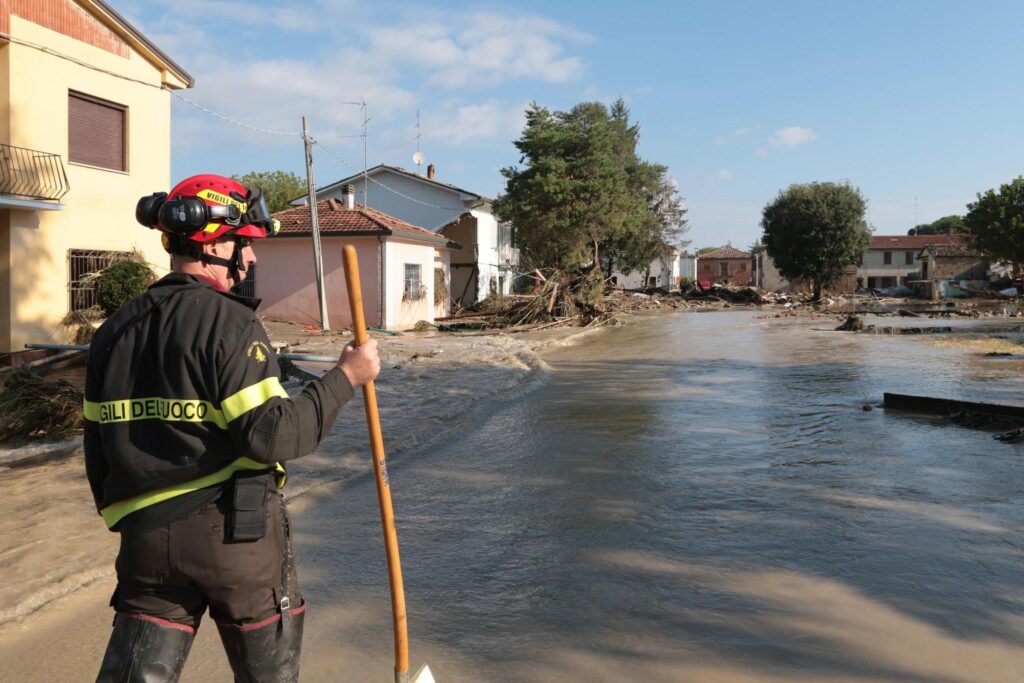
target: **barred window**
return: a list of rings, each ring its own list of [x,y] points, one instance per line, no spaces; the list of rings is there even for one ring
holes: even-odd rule
[[[95,292],[95,278],[100,271],[116,261],[128,258],[131,253],[123,251],[114,251],[71,249],[67,251],[69,264],[68,271],[69,311],[73,312],[89,308],[96,305]]]
[[[405,264],[405,274],[403,300],[410,301],[419,300],[425,296],[425,288],[423,287],[421,275],[421,264]]]

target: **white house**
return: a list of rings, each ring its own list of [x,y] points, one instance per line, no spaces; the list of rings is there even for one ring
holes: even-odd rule
[[[908,280],[917,280],[921,269],[919,256],[924,246],[956,246],[965,244],[964,235],[872,235],[861,264],[856,275],[868,289],[885,288],[905,286]]]
[[[491,198],[436,180],[434,166],[428,166],[426,176],[397,167],[382,164],[317,189],[318,202],[330,198],[341,201],[344,187],[350,185],[354,187],[356,202],[442,235],[459,244],[463,248],[452,253],[450,295],[453,302],[468,306],[492,293],[509,294],[518,262],[518,250],[513,246],[511,229],[508,225],[497,221],[493,213]],[[308,203],[304,195],[289,202],[295,207]]]
[[[679,277],[685,279],[693,281],[696,280],[697,272],[697,256],[684,251],[680,252],[677,260]]]
[[[678,279],[680,275],[681,252],[676,249],[669,249],[654,259],[647,270],[634,270],[627,274],[617,270],[612,271],[611,285],[628,290],[636,290],[650,288],[662,288],[669,290],[678,287]]]

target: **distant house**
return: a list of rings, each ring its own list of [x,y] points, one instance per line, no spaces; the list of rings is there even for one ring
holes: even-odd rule
[[[810,282],[801,280],[793,282],[783,277],[766,251],[763,249],[754,254],[755,266],[755,285],[770,292],[785,293],[812,292],[813,288]],[[831,294],[855,292],[857,288],[857,265],[851,265],[843,268],[843,273],[839,281],[824,289]]]
[[[94,304],[92,281],[85,277],[133,248],[142,252],[148,262],[164,266],[169,262],[158,231],[145,229],[133,220],[137,198],[170,187],[171,91],[192,87],[193,78],[106,3],[99,0],[2,0],[0,8],[0,116],[0,353],[22,349],[27,342],[66,341],[60,322],[68,313]]]
[[[751,254],[731,247],[724,247],[697,256],[697,280],[703,282],[719,282],[736,285],[745,286],[753,284],[753,260]]]
[[[908,281],[918,280],[921,267],[918,256],[925,246],[963,245],[965,241],[965,235],[900,235],[894,236],[872,235],[856,277],[863,286],[869,289],[881,289],[907,285]]]
[[[988,260],[979,252],[963,243],[953,244],[926,245],[918,255],[921,264],[920,283],[923,288],[925,297],[934,300],[948,297],[963,296],[963,290],[959,288],[973,283],[976,287],[987,287]]]
[[[451,239],[464,247],[453,254],[450,296],[456,303],[469,305],[491,294],[510,294],[519,252],[513,245],[511,226],[496,221],[489,197],[436,180],[434,165],[429,165],[426,176],[397,167],[382,164],[367,170],[366,174],[355,174],[332,183],[317,190],[318,201],[329,198],[341,200],[344,186],[354,187],[356,198],[364,205]],[[300,197],[289,202],[294,206],[306,205],[307,197]]]
[[[443,236],[376,210],[356,205],[348,194],[349,204],[330,198],[317,203],[329,324],[333,330],[352,325],[342,262],[342,248],[348,244],[355,246],[358,254],[365,315],[369,326],[398,330],[411,328],[420,320],[431,322],[450,313],[450,252],[456,246]],[[281,223],[281,234],[260,244],[255,274],[254,295],[262,299],[261,313],[268,318],[308,324],[320,324],[320,313],[308,206],[279,211],[275,216]]]
[[[627,273],[614,269],[610,284],[617,287],[628,290],[639,290],[649,288],[661,288],[668,290],[678,287],[680,250],[672,248],[668,248],[653,260],[647,269],[631,271]]]
[[[755,285],[760,288],[771,292],[788,293],[794,290],[792,283],[781,275],[765,249],[760,249],[754,254],[755,270]]]
[[[686,251],[681,251],[678,256],[678,261],[677,268],[679,277],[691,281],[696,280],[697,272],[696,266],[697,262],[696,256]]]

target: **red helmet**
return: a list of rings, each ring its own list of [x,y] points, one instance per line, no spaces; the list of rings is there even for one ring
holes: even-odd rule
[[[263,238],[277,234],[280,224],[271,216],[260,188],[248,189],[239,182],[229,178],[212,174],[202,174],[187,178],[176,185],[169,194],[157,193],[140,199],[136,211],[136,219],[144,225],[200,243],[208,242],[224,237]]]

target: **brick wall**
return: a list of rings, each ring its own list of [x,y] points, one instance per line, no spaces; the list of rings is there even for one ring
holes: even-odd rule
[[[697,281],[726,282],[733,285],[746,286],[753,283],[753,258],[733,259],[721,259],[698,257]],[[729,275],[723,276],[723,263]]]
[[[9,33],[11,14],[125,58],[129,56],[129,45],[92,14],[72,0],[0,0],[0,32]]]

